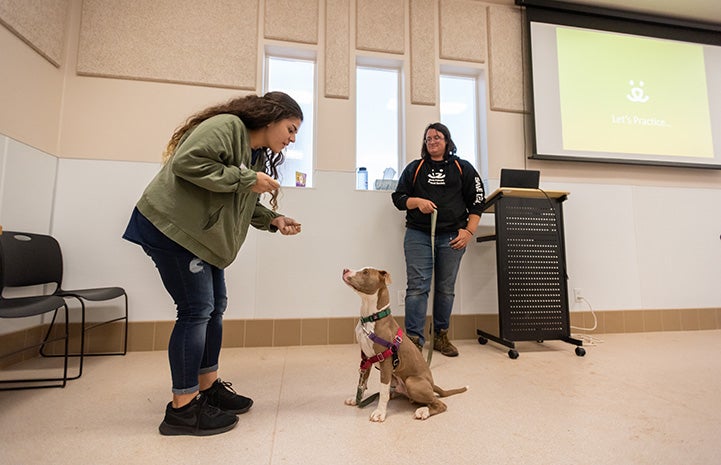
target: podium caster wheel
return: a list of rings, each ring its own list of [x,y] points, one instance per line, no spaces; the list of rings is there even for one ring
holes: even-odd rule
[[[575,352],[576,355],[580,357],[584,356],[586,353],[585,349],[581,347],[576,347]]]
[[[480,336],[482,337],[478,337],[478,343],[481,345],[485,345],[488,341],[488,339],[484,337]]]
[[[512,359],[516,359],[519,357],[519,353],[514,349],[512,349],[508,351],[508,356]]]

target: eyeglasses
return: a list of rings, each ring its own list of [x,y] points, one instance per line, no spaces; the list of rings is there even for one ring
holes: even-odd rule
[[[444,140],[444,138],[443,136],[435,135],[437,136],[430,137],[426,137],[425,139],[425,143],[428,144],[434,141],[439,141]]]

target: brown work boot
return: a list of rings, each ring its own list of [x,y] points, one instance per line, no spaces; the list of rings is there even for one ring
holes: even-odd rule
[[[444,329],[446,330],[441,330],[435,335],[433,345],[434,350],[440,351],[442,355],[450,357],[454,357],[460,355],[457,349],[448,339],[448,329]]]
[[[423,348],[422,344],[420,344],[420,340],[419,336],[417,336],[407,335],[408,339],[422,352],[422,348]]]

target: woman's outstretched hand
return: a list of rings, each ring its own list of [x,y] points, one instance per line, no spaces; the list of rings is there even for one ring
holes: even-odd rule
[[[293,235],[297,234],[301,232],[301,224],[297,222],[293,219],[288,217],[280,216],[275,218],[270,222],[273,226],[277,227],[279,232],[284,235]]]

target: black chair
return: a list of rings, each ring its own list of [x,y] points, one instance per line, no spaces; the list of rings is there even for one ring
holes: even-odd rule
[[[38,253],[38,248],[32,236],[6,232],[0,235],[0,319],[9,318],[30,318],[52,312],[54,321],[60,308],[64,309],[65,322],[64,333],[51,339],[46,336],[41,342],[33,343],[20,349],[0,355],[0,359],[5,359],[35,348],[43,349],[46,344],[64,340],[63,377],[29,378],[0,380],[0,390],[10,390],[57,387],[65,387],[68,380],[69,335],[68,326],[68,308],[64,299],[59,296],[42,293],[38,294],[36,290],[42,286],[55,283],[57,268],[51,264],[47,264],[44,257]],[[35,295],[18,297],[4,297],[7,288],[23,288],[35,291]]]
[[[39,257],[36,266],[45,267],[53,272],[51,281],[57,285],[53,295],[64,298],[75,298],[81,305],[80,346],[79,353],[70,353],[71,357],[80,357],[78,374],[67,379],[73,380],[82,376],[84,357],[90,356],[125,355],[127,351],[128,327],[128,298],[124,289],[120,287],[108,287],[68,290],[62,288],[63,268],[63,260],[61,248],[56,239],[48,235],[17,232],[5,232],[4,235],[21,235],[31,238],[30,242],[35,244],[35,253]],[[86,341],[86,335],[90,330],[124,320],[123,331],[123,349],[113,352],[100,352],[86,353],[85,349]],[[112,300],[124,296],[124,311],[122,315],[86,325],[87,314],[91,310],[86,306],[86,302],[98,302]],[[51,337],[56,318],[55,314],[46,333],[46,338]],[[43,345],[40,351],[41,355],[48,357],[59,356],[55,354],[47,354]]]

